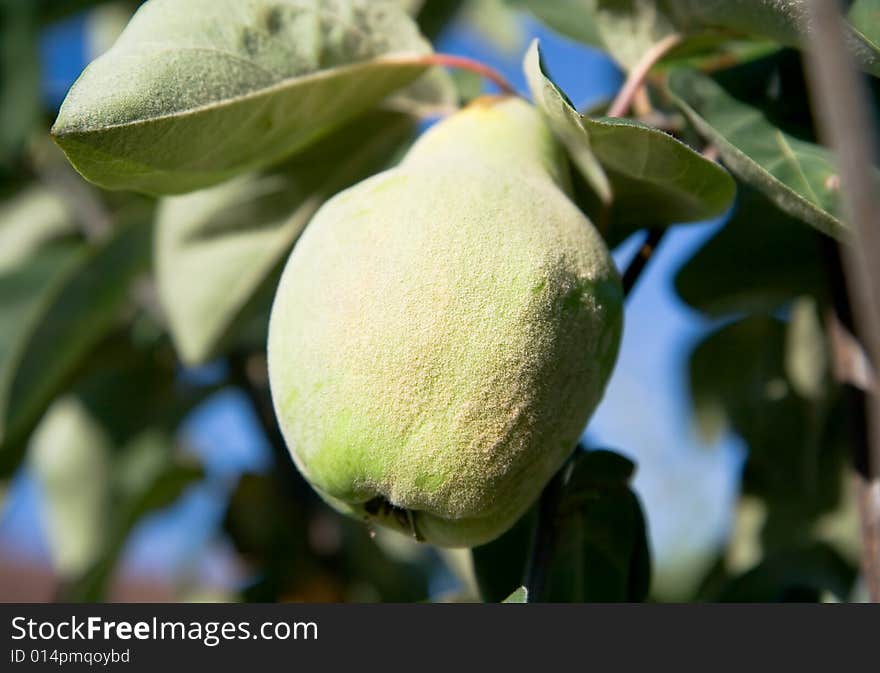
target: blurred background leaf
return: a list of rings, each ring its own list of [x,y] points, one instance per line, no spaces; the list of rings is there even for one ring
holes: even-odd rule
[[[0,166],[10,163],[15,154],[21,151],[26,139],[38,126],[37,121],[41,113],[39,79],[39,62],[37,58],[37,20],[33,6],[25,2],[5,2],[0,5],[0,120]]]
[[[282,262],[307,223],[324,201],[341,189],[382,168],[405,141],[413,135],[414,120],[407,115],[377,110],[368,114],[319,143],[294,160],[270,172],[241,178],[209,189],[162,200],[157,214],[155,251],[158,291],[183,363],[201,364],[217,354],[218,346],[240,322],[239,317],[275,268]]]
[[[651,565],[645,519],[638,499],[628,485],[636,467],[633,463],[616,453],[606,450],[591,450],[577,453],[564,482],[563,493],[557,514],[557,547],[547,577],[542,602],[637,602],[645,599],[650,588]]]
[[[66,242],[80,231],[65,202],[56,192],[43,186],[29,185],[4,202],[0,202],[0,273],[5,273],[26,262],[36,252],[58,242]]]
[[[823,265],[821,236],[807,228],[798,220],[780,210],[758,190],[741,184],[733,212],[727,223],[692,256],[675,276],[675,287],[680,297],[690,306],[713,318],[739,313],[770,312],[802,294],[825,296],[826,281]]]
[[[24,440],[52,399],[76,373],[78,366],[120,317],[120,313],[130,300],[130,282],[148,266],[149,229],[144,222],[135,222],[121,228],[105,243],[85,252],[63,265],[58,265],[57,250],[44,264],[55,280],[47,285],[44,278],[33,279],[38,267],[30,263],[24,267],[29,278],[23,280],[17,275],[8,285],[14,297],[20,297],[22,288],[29,293],[17,303],[22,312],[17,320],[4,313],[10,329],[0,363],[0,443],[0,464],[5,472],[15,465],[22,450]],[[39,295],[25,289],[39,284]]]
[[[537,507],[532,507],[512,528],[494,541],[471,549],[472,559],[475,577],[483,601],[491,603],[503,602],[513,589],[525,580],[529,557],[533,541],[533,532],[537,517]]]
[[[111,483],[111,499],[104,544],[98,547],[95,560],[86,570],[62,584],[59,596],[61,600],[94,602],[100,600],[107,594],[108,586],[130,532],[141,519],[151,512],[166,507],[176,501],[186,489],[202,478],[204,472],[198,467],[181,461],[172,453],[172,446],[167,436],[160,432],[145,431],[122,449],[115,462]]]
[[[44,492],[43,510],[54,566],[62,577],[78,576],[97,560],[104,545],[111,515],[110,476],[111,448],[109,438],[76,398],[64,397],[55,402],[34,434],[30,448],[30,464]]]
[[[434,69],[285,166],[162,204],[157,231],[151,230],[155,199],[93,189],[48,150],[45,134],[62,96],[86,62],[112,45],[138,1],[27,0],[0,3],[0,383],[0,412],[20,418],[2,450],[5,479],[0,486],[0,586],[5,596],[80,599],[502,601],[523,583],[534,526],[534,511],[502,538],[474,550],[435,550],[340,517],[319,500],[294,469],[273,417],[265,370],[265,327],[281,263],[306,219],[302,204],[321,200],[400,155],[413,135],[486,88],[478,77]],[[649,597],[662,600],[850,600],[859,598],[856,574],[860,545],[850,474],[850,411],[830,376],[825,335],[828,305],[823,254],[825,232],[845,233],[836,216],[837,180],[814,136],[796,51],[777,52],[792,24],[769,3],[704,3],[685,1],[561,0],[557,2],[399,0],[440,51],[477,58],[499,69],[521,92],[527,89],[520,58],[530,39],[539,38],[561,90],[544,77],[543,89],[581,144],[581,151],[619,196],[603,221],[595,191],[573,166],[574,196],[612,241],[621,268],[632,253],[631,231],[720,211],[669,196],[699,190],[690,152],[668,135],[701,149],[708,138],[741,184],[730,221],[671,228],[627,311],[627,332],[614,380],[589,430],[589,446],[624,445],[641,466],[634,478],[629,460],[602,452],[582,454],[566,491],[559,559],[548,584],[556,600],[634,600]],[[608,45],[622,62],[671,28],[688,36],[649,77],[646,97],[632,110],[641,122],[663,130],[597,120],[623,79],[607,56],[553,35],[525,11],[584,44]],[[876,44],[876,1],[849,2],[847,17],[866,43]],[[664,156],[647,177],[640,168],[645,147]],[[35,590],[32,580],[49,563],[52,581]],[[795,152],[794,164],[773,144],[780,135]],[[696,419],[708,444],[691,432],[690,387]],[[194,358],[188,359],[181,334],[188,330]],[[795,180],[800,164],[807,166],[806,182]],[[677,90],[682,71],[690,89]]]
[[[778,2],[774,0],[739,0],[735,2],[706,2],[702,0],[566,0],[558,2],[544,2],[540,0],[507,0],[516,6],[527,9],[560,33],[591,46],[604,49],[626,68],[631,68],[650,47],[669,35],[678,34],[684,38],[684,44],[669,54],[667,60],[716,49],[724,42],[733,39],[771,40],[794,48],[803,42],[803,9],[798,2]],[[862,0],[849,10],[850,49],[864,68],[876,76],[880,75],[880,51],[872,18],[876,18],[876,8],[871,0]]]

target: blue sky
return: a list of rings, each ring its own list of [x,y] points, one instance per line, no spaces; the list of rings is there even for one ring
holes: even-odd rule
[[[678,300],[671,285],[675,271],[720,224],[716,222],[678,227],[669,234],[627,304],[623,346],[606,397],[587,430],[589,444],[613,448],[635,459],[639,465],[635,484],[647,510],[652,544],[662,576],[675,561],[698,557],[719,543],[729,525],[743,454],[737,440],[727,437],[710,446],[699,443],[692,426],[685,377],[687,354],[710,325]],[[231,389],[215,396],[194,413],[182,429],[188,441],[207,462],[207,480],[189,491],[177,504],[143,522],[131,537],[124,557],[129,567],[154,574],[177,574],[223,563],[216,560],[229,552],[217,533],[226,498],[241,471],[268,469],[268,449],[244,397]],[[441,37],[437,50],[477,58],[496,67],[522,92],[527,91],[520,63],[525,47],[533,36],[541,39],[544,59],[555,80],[579,107],[612,97],[622,80],[619,71],[602,54],[559,38],[533,21],[523,20],[520,47],[505,54],[490,45],[484,36],[458,25]],[[25,474],[19,474],[13,482],[0,515],[0,546],[30,558],[48,558],[41,530],[38,486]],[[58,105],[87,60],[82,18],[52,27],[43,40],[44,94],[49,105]],[[619,266],[624,266],[639,243],[630,239],[614,253]]]

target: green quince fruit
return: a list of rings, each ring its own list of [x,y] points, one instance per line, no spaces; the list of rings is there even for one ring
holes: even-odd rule
[[[536,109],[517,97],[482,98],[425,132],[399,164],[336,195],[318,211],[288,259],[272,308],[268,345],[270,386],[279,424],[297,467],[323,498],[340,511],[396,529],[441,546],[475,546],[502,534],[526,511],[573,450],[609,379],[618,351],[622,326],[622,290],[618,274],[599,233],[568,197],[567,159]]]

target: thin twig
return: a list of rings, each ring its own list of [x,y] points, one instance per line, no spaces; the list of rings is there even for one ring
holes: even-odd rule
[[[880,527],[880,479],[867,480],[859,472],[854,475],[856,490],[856,496],[859,512],[863,544],[862,557],[862,567],[869,599],[874,603],[880,603],[880,535],[878,531]]]
[[[622,281],[624,296],[628,297],[632,290],[663,238],[668,229],[659,227],[650,229],[647,233],[644,241],[628,265],[622,277]]]
[[[860,345],[853,335],[854,331],[852,309],[847,292],[840,246],[828,237],[823,237],[823,250],[833,308],[829,311],[827,329],[833,376],[841,386],[843,396],[850,413],[854,489],[860,518],[863,543],[861,563],[869,595],[875,603],[880,595],[880,530],[876,513],[880,508],[880,482],[874,479],[873,486],[869,476],[869,444],[867,428],[867,395],[876,385],[873,374]]]
[[[407,56],[395,57],[396,61],[433,66],[443,66],[472,72],[481,76],[495,84],[502,92],[512,95],[517,95],[517,91],[502,74],[490,66],[477,60],[462,56],[438,53],[411,57]]]
[[[874,151],[876,140],[868,112],[867,96],[848,50],[838,4],[827,0],[810,0],[807,4],[810,32],[807,48],[807,70],[813,106],[821,135],[835,152],[839,172],[843,205],[855,239],[842,250],[845,262],[843,268],[856,329],[870,362],[876,367],[880,361],[880,267],[876,263],[880,256],[880,201],[873,182]],[[865,393],[865,447],[867,467],[864,483],[858,488],[863,537],[863,568],[872,602],[880,602],[880,469],[880,394]]]
[[[648,50],[632,70],[606,113],[607,117],[621,117],[625,115],[643,87],[644,81],[653,66],[666,54],[681,42],[682,38],[680,34],[672,34],[661,40]],[[628,296],[651,257],[665,234],[666,228],[654,228],[649,230],[643,243],[623,275],[623,281],[624,296]]]
[[[672,34],[659,41],[648,50],[630,72],[624,84],[619,91],[607,112],[607,117],[621,117],[626,115],[634,99],[643,85],[646,78],[652,67],[670,51],[681,42],[682,36],[678,34]]]

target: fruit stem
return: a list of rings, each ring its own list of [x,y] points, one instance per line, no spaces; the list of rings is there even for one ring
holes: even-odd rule
[[[682,35],[674,33],[664,38],[652,46],[632,69],[623,85],[606,113],[607,117],[620,117],[625,116],[642,86],[649,72],[656,63],[671,50],[682,42]]]
[[[435,53],[406,60],[410,62],[428,65],[449,67],[472,72],[492,82],[504,93],[512,95],[518,95],[516,90],[502,74],[490,66],[477,60],[461,56],[439,53]]]

